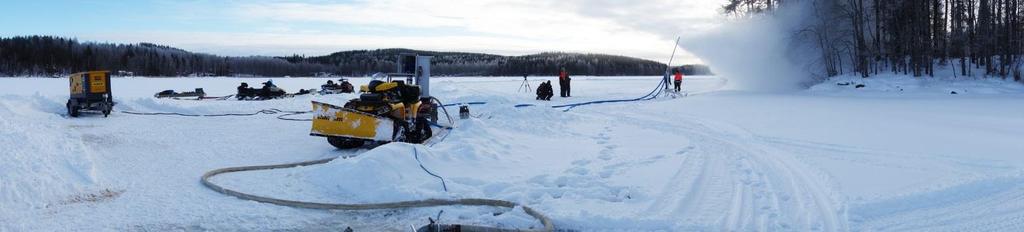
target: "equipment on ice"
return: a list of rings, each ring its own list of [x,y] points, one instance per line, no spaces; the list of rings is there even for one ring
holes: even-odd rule
[[[158,93],[153,96],[156,98],[169,98],[192,97],[196,97],[199,99],[206,97],[206,93],[204,92],[203,88],[197,88],[193,91],[181,92],[180,93],[173,90],[165,90]]]
[[[312,102],[313,121],[310,135],[326,137],[331,145],[343,149],[360,147],[367,142],[398,142],[421,143],[432,137],[428,122],[436,122],[437,106],[431,103],[431,98],[429,94],[430,56],[420,56],[412,54],[405,54],[400,57],[398,73],[388,74],[386,80],[373,80],[368,84],[360,87],[362,93],[360,97],[349,101],[342,107],[316,101]],[[407,80],[414,80],[415,84],[400,80],[391,80],[394,77],[407,77]]]
[[[288,93],[274,84],[271,79],[266,82],[263,82],[263,87],[259,89],[249,87],[247,83],[243,82],[237,88],[237,92],[235,96],[237,100],[267,100],[292,97],[299,95],[312,94],[316,89],[301,89],[297,92],[293,94]]]
[[[531,87],[526,75],[523,76],[523,81],[520,86],[517,92],[529,92],[534,89]]]
[[[91,71],[71,74],[69,78],[70,84],[70,98],[66,104],[67,112],[70,117],[78,117],[81,110],[100,111],[106,118],[110,113],[114,104],[111,94],[110,77],[109,71]]]
[[[461,105],[459,111],[460,119],[469,119],[471,116],[470,110],[468,105],[463,105],[462,107]]]
[[[339,79],[339,83],[337,84],[330,80],[326,83],[328,84],[321,85],[321,89],[318,93],[322,95],[344,93],[354,93],[354,86],[346,79]]]

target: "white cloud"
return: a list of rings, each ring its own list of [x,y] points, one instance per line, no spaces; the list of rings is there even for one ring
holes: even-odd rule
[[[132,32],[120,35],[91,35],[108,40],[126,39],[157,42],[205,52],[233,55],[284,55],[295,53],[318,55],[346,49],[365,49],[399,47],[449,51],[487,52],[511,55],[551,51],[617,54],[644,58],[665,62],[671,52],[672,38],[681,32],[705,29],[715,25],[718,0],[699,0],[681,1],[659,0],[636,1],[594,0],[543,1],[501,0],[449,1],[385,0],[342,2],[239,2],[230,6],[225,16],[233,21],[259,25],[265,25],[253,31],[239,32],[190,32],[186,34],[169,31]],[[697,58],[685,53],[676,57],[686,62],[698,62]]]

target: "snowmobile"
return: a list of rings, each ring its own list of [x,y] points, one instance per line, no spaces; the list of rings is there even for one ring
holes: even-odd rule
[[[301,89],[297,92],[291,94],[278,87],[270,80],[266,82],[262,83],[263,87],[259,89],[252,88],[243,82],[237,89],[237,93],[233,96],[238,100],[254,100],[258,101],[294,97],[300,95],[312,94],[316,90],[308,89]]]
[[[330,81],[326,84],[321,86],[321,90],[318,93],[322,95],[336,94],[343,93],[354,93],[354,88],[351,83],[350,83],[345,79],[340,79],[340,84],[334,84],[333,81]]]
[[[369,142],[385,143],[390,142],[398,142],[421,143],[433,135],[426,120],[431,120],[434,110],[429,98],[420,99],[420,86],[407,84],[403,81],[396,81],[386,82],[378,80],[373,80],[367,85],[361,86],[362,93],[358,98],[350,100],[341,107],[326,103],[312,101],[314,117],[310,135],[325,137],[331,145],[341,149],[348,149],[360,147]]]

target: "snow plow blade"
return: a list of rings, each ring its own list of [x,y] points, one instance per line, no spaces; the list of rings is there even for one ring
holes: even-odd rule
[[[394,134],[394,123],[391,119],[333,105],[314,101],[312,104],[312,109],[314,116],[310,135],[328,137],[336,137],[386,142],[391,142]]]

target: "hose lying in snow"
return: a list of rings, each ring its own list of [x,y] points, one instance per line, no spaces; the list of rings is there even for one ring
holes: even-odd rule
[[[629,99],[607,100],[602,100],[586,102],[577,103],[561,105],[552,106],[552,108],[567,108],[563,111],[566,112],[576,107],[581,106],[595,104],[611,103],[622,102],[629,102],[638,101],[651,100],[657,97],[662,92],[665,85],[665,81],[659,81],[659,84],[652,91],[645,95],[637,98]]]
[[[480,105],[487,104],[487,102],[478,101],[476,102],[469,102],[453,103],[444,105],[440,105],[444,107],[448,106],[465,105]]]
[[[490,227],[463,225],[446,225],[432,224],[421,227],[418,231],[440,231],[444,229],[459,228],[463,231],[477,231],[506,232],[519,231],[523,232],[536,231],[554,231],[554,226],[550,219],[532,208],[509,201],[503,200],[474,198],[454,199],[431,199],[380,203],[354,204],[321,203],[279,199],[244,193],[225,188],[210,181],[212,177],[222,174],[235,172],[280,169],[328,163],[336,158],[323,159],[291,163],[271,165],[249,166],[223,168],[209,171],[202,176],[201,183],[205,186],[217,192],[245,200],[249,200],[283,206],[300,208],[334,210],[368,210],[391,209],[414,208],[444,206],[487,206],[508,208],[513,209],[519,206],[529,215],[537,220],[543,225],[542,229],[534,230],[512,229],[506,229]]]
[[[603,100],[584,102],[560,105],[550,106],[553,108],[567,108],[562,112],[566,112],[576,107],[594,104],[614,103],[619,102],[627,102],[638,101],[651,100],[658,97],[663,91],[665,86],[664,81],[659,81],[659,83],[652,91],[645,95],[637,98],[629,99]],[[487,102],[468,102],[464,103],[453,103],[448,105],[474,105],[487,104]],[[537,105],[526,103],[524,104],[518,104],[514,105],[515,108],[530,107]]]
[[[309,113],[312,111],[286,111],[273,108],[268,109],[264,109],[251,113],[233,113],[211,114],[189,114],[173,112],[145,112],[123,111],[118,111],[126,114],[138,115],[157,116],[172,116],[195,117],[219,117],[242,116],[253,116],[261,114],[265,114],[269,115],[281,113],[286,113],[286,115],[292,115],[305,113]]]
[[[173,112],[145,112],[123,111],[118,111],[122,113],[135,115],[156,116],[172,116],[195,117],[233,117],[254,116],[262,114],[268,115],[281,114],[277,118],[281,120],[292,121],[312,121],[312,119],[305,119],[285,118],[288,116],[310,113],[313,111],[288,111],[272,108],[268,109],[264,109],[251,113],[234,113],[212,114],[189,114]]]

